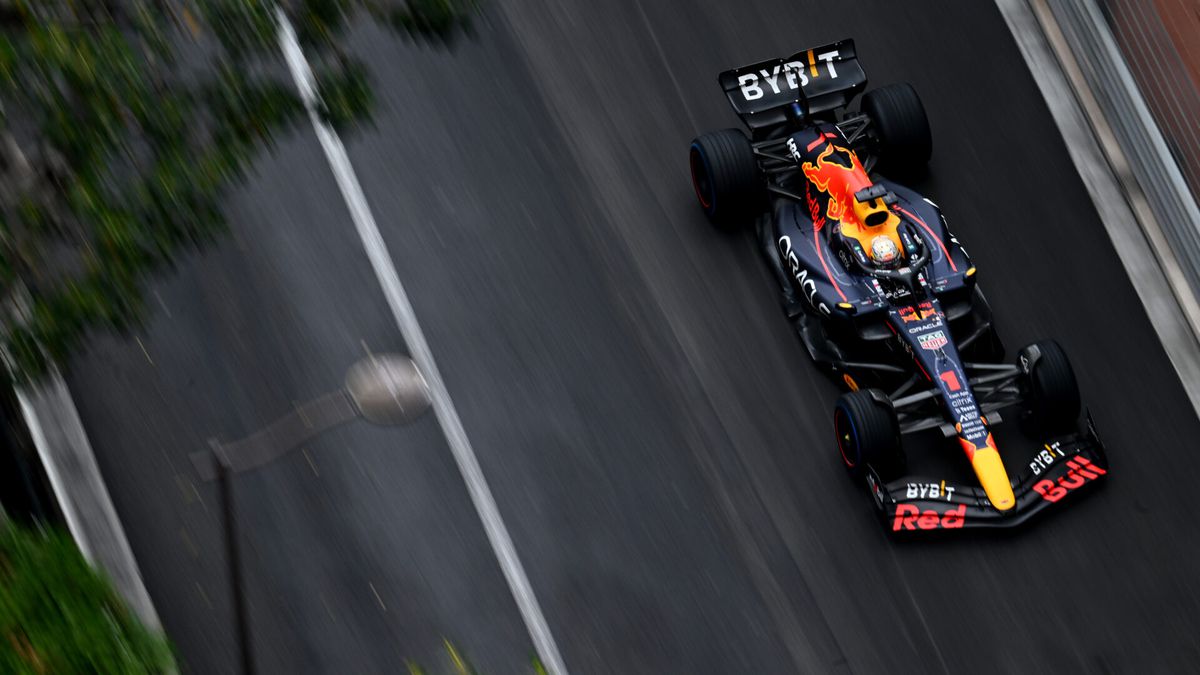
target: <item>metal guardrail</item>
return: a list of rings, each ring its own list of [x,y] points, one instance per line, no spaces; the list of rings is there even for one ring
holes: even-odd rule
[[[1108,23],[1094,0],[1045,0],[1073,53],[1084,76],[1128,161],[1130,171],[1145,195],[1148,203],[1195,297],[1200,297],[1200,210],[1114,38]]]
[[[1194,0],[1095,0],[1156,122],[1194,197],[1200,200],[1200,46],[1195,39],[1200,33],[1200,5]]]

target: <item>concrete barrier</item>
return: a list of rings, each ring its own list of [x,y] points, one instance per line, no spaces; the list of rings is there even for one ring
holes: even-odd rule
[[[52,372],[42,383],[33,388],[17,388],[18,403],[69,530],[86,559],[107,574],[120,594],[145,625],[160,632],[162,627],[144,583],[122,526],[118,518],[76,408],[63,380],[57,372]]]

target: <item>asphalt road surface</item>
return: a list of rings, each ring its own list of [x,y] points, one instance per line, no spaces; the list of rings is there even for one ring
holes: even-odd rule
[[[576,673],[1179,672],[1200,663],[1199,530],[1192,497],[1200,427],[1128,281],[1009,33],[991,2],[583,1],[490,2],[475,38],[448,52],[408,44],[368,26],[355,33],[355,50],[371,65],[381,106],[372,126],[347,139],[350,155],[569,670]],[[736,123],[714,79],[720,70],[853,35],[873,84],[911,80],[926,100],[937,144],[929,176],[914,186],[938,201],[975,260],[1009,346],[1053,335],[1067,348],[1112,458],[1111,482],[1103,491],[1014,535],[895,545],[881,534],[865,494],[845,480],[832,440],[830,413],[836,389],[812,367],[782,317],[750,235],[723,236],[706,225],[691,193],[684,153],[694,134]],[[237,234],[155,286],[159,312],[137,339],[106,338],[75,363],[69,381],[152,595],[188,673],[230,672],[236,663],[215,488],[198,482],[186,458],[211,438],[236,439],[340,383],[346,368],[366,351],[406,350],[315,138],[304,126],[260,163],[258,175],[227,204]],[[439,668],[448,639],[484,673],[529,673],[533,647],[433,417],[410,428],[384,429],[357,422],[327,434],[286,459],[237,479],[256,659],[270,673],[394,673],[410,659]]]

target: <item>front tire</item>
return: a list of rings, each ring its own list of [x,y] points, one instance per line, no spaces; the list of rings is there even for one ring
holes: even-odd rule
[[[750,222],[765,208],[765,182],[748,138],[739,129],[726,129],[704,134],[693,140],[689,152],[689,161],[694,189],[699,203],[709,220],[722,229],[734,229]]]
[[[906,459],[901,445],[898,420],[890,401],[882,391],[875,389],[862,389],[843,394],[838,398],[834,411],[834,426],[841,458],[850,474],[856,477],[861,475],[865,467],[870,466],[885,480],[904,474],[906,467]]]
[[[932,156],[932,137],[925,109],[915,89],[909,83],[898,83],[885,86],[868,92],[863,96],[861,109],[871,120],[879,146],[880,164],[889,169],[902,172],[911,172],[925,166]]]
[[[1059,344],[1051,339],[1030,344],[1019,351],[1019,363],[1022,369],[1025,389],[1032,419],[1036,423],[1048,430],[1066,430],[1076,426],[1081,410],[1081,400],[1076,378],[1065,352]]]

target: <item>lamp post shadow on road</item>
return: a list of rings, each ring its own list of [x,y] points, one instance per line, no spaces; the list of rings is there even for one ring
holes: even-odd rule
[[[251,643],[251,631],[242,574],[232,479],[232,475],[255,469],[283,457],[306,441],[342,424],[361,418],[378,425],[401,425],[410,423],[427,411],[431,405],[429,386],[410,358],[401,355],[379,354],[369,356],[353,364],[348,371],[342,388],[302,404],[268,426],[240,440],[224,443],[210,438],[208,450],[191,453],[190,458],[202,481],[217,481],[220,495],[226,555],[233,598],[234,616],[243,673],[250,675],[256,672]]]

